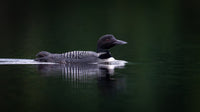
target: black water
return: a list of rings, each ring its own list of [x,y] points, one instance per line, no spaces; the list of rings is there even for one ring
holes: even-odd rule
[[[117,38],[128,42],[128,45],[117,46],[111,50],[112,54],[114,58],[129,61],[124,67],[117,67],[113,70],[108,67],[85,65],[58,65],[12,64],[0,65],[0,111],[31,112],[55,111],[84,112],[104,112],[108,111],[123,112],[139,111],[148,112],[200,112],[200,106],[200,34],[199,30],[200,20],[200,2],[194,0],[188,1],[184,0],[180,1],[169,0],[165,1],[123,1],[102,1],[96,2],[74,1],[58,2],[27,0],[29,1],[14,1],[10,0],[1,2],[0,21],[0,50],[1,48],[0,58],[11,58],[34,59],[36,53],[42,50],[59,53],[75,50],[96,50],[96,42],[101,35],[108,34],[113,34]]]

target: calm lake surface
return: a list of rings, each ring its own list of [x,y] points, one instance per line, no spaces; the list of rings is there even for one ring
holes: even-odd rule
[[[4,112],[8,111],[23,112],[65,111],[74,112],[152,112],[200,112],[200,38],[199,25],[200,17],[198,13],[200,12],[198,2],[175,1],[174,0],[149,2],[147,1],[135,1],[131,2],[119,1],[106,2],[108,1],[94,2],[50,2],[29,0],[28,2],[3,2],[0,21],[0,38],[1,36],[0,47],[1,51],[0,58],[34,59],[36,53],[43,50],[55,53],[60,53],[75,50],[87,50],[96,51],[96,43],[99,37],[105,34],[113,34],[116,38],[129,42],[125,45],[117,46],[111,50],[112,55],[115,59],[124,60],[128,62],[125,66],[119,66],[83,65],[54,65],[50,64],[46,65],[41,64],[4,64],[0,65],[0,111]]]

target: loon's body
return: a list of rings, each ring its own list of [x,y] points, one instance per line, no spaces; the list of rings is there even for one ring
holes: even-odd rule
[[[64,63],[84,63],[82,62],[90,63],[97,62],[98,60],[98,53],[91,51],[73,51],[60,54],[54,54],[44,51],[40,52],[37,56],[38,58],[35,59],[36,61],[47,62]],[[44,55],[40,57],[39,55],[41,54],[46,54],[44,57]]]
[[[37,58],[35,59],[36,61],[45,62],[64,63],[62,64],[69,63],[98,63],[100,61],[108,59],[112,57],[109,51],[110,48],[116,45],[122,44],[126,44],[126,42],[119,40],[118,40],[112,35],[108,34],[103,36],[98,40],[97,47],[97,52],[89,51],[73,51],[60,54],[55,54],[44,51],[39,52],[36,56]]]

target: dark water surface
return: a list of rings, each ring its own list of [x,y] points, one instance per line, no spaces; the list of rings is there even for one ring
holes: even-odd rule
[[[75,50],[96,50],[96,42],[101,35],[108,34],[114,34],[117,38],[128,42],[128,45],[117,46],[111,50],[113,56],[117,59],[128,61],[128,63],[123,67],[104,66],[90,65],[46,65],[24,64],[0,65],[0,111],[4,112],[8,111],[21,112],[67,111],[72,112],[145,112],[200,112],[200,34],[199,30],[200,22],[200,2],[194,0],[188,1],[184,0],[178,1],[171,0],[163,1],[134,1],[130,2],[126,1],[119,1],[83,2],[79,1],[69,2],[47,2],[43,0],[39,1],[35,0],[21,1],[16,2],[9,0],[1,2],[0,21],[0,50],[1,48],[0,58],[11,58],[34,59],[36,53],[43,50],[59,53]]]

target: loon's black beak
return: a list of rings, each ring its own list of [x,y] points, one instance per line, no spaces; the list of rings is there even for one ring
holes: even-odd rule
[[[120,45],[127,44],[127,42],[120,40],[115,40],[114,44],[116,45]]]

